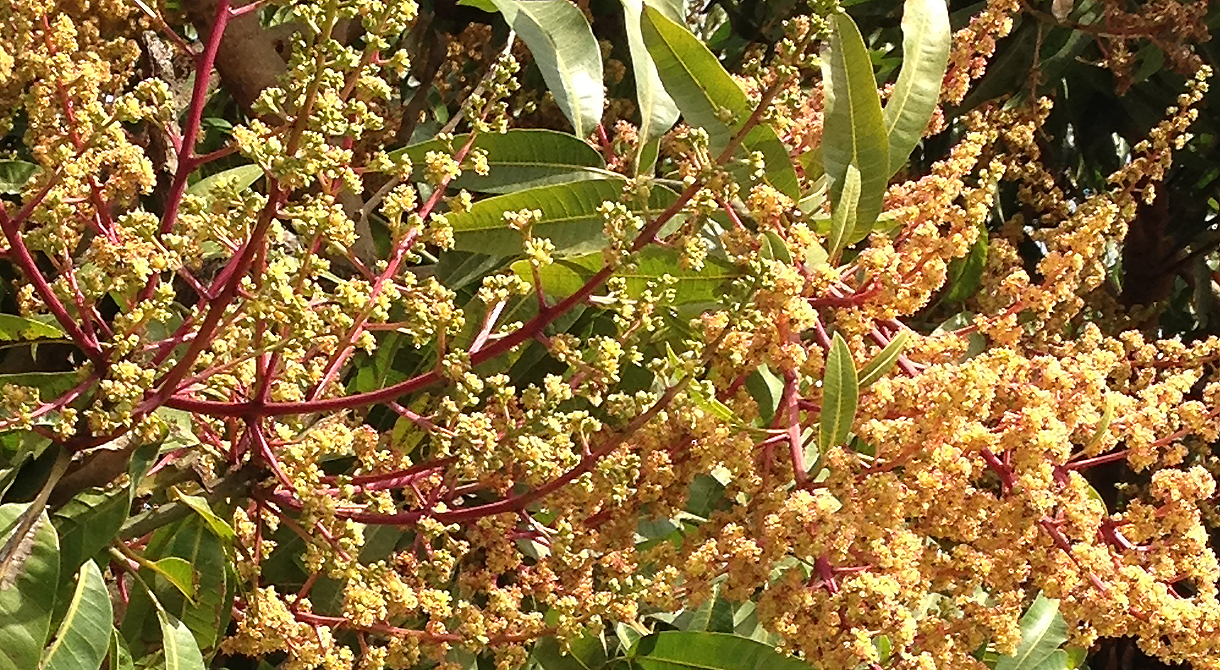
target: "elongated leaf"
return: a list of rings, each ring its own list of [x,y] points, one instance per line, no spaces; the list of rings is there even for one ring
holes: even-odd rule
[[[840,254],[857,227],[857,208],[859,200],[861,184],[860,172],[855,165],[848,165],[843,191],[840,198],[835,205],[831,218],[831,222],[826,251],[830,262],[837,263]]]
[[[1011,656],[1001,657],[995,666],[995,670],[1035,670],[1067,640],[1067,624],[1058,609],[1058,600],[1046,598],[1040,593],[1035,601],[1021,618],[1020,623],[1022,638],[1015,653]]]
[[[668,631],[642,637],[630,650],[628,656],[635,666],[648,670],[811,670],[809,666],[797,659],[780,654],[771,646],[746,638],[724,633],[702,632]]]
[[[58,537],[44,512],[29,535],[31,540],[23,549],[24,559],[12,586],[0,590],[0,670],[29,670],[37,666],[48,635],[59,574]],[[0,504],[0,542],[8,540],[28,504]]]
[[[205,668],[201,652],[191,631],[183,622],[163,610],[158,610],[158,615],[162,636],[166,670],[204,670]]]
[[[209,502],[203,497],[185,494],[175,490],[175,494],[178,500],[189,507],[202,518],[212,532],[223,541],[232,541],[235,536],[235,531],[229,524],[214,513]]]
[[[1102,415],[1096,428],[1084,446],[1084,451],[1087,452],[1101,442],[1109,428],[1113,420],[1115,405],[1114,396],[1107,393]]]
[[[819,445],[823,451],[845,441],[850,432],[857,408],[859,387],[857,373],[848,344],[836,332],[827,358],[823,383],[823,398],[819,424]]]
[[[42,399],[50,399],[58,396],[76,386],[79,381],[77,372],[69,371],[65,372],[35,372],[4,374],[0,374],[0,387],[9,384],[36,388],[40,391]]]
[[[533,224],[533,236],[549,238],[554,244],[559,256],[589,253],[600,250],[604,245],[604,222],[597,210],[604,201],[618,202],[625,180],[599,180],[552,185],[489,198],[475,203],[469,211],[449,215],[448,219],[453,229],[456,249],[504,257],[521,253],[523,249],[521,234],[507,226],[503,213],[538,209],[543,216]],[[648,208],[635,212],[646,218],[657,214],[677,198],[672,191],[655,186],[651,191]]]
[[[62,338],[66,336],[62,328],[50,317],[30,318],[9,314],[0,314],[0,341],[14,341],[29,340],[41,338]]]
[[[35,164],[17,160],[5,160],[0,162],[0,194],[8,194],[12,195],[19,194],[25,186],[41,169]]]
[[[83,564],[112,542],[129,514],[131,503],[127,486],[103,492],[96,490],[85,491],[77,495],[57,511],[53,519],[60,537],[60,566],[62,574],[72,574]]]
[[[839,204],[846,181],[848,166],[855,165],[860,172],[861,188],[859,199],[856,239],[862,239],[880,213],[889,174],[888,143],[878,91],[868,51],[858,29],[849,16],[840,13],[833,16],[829,54],[824,57],[823,71],[826,101],[822,151],[824,168],[831,181],[832,204]]]
[[[642,36],[667,91],[673,98],[687,123],[706,130],[712,151],[717,154],[727,146],[731,138],[740,130],[753,111],[746,95],[705,45],[685,28],[649,5],[642,10],[641,25]],[[767,164],[766,178],[775,188],[794,200],[800,197],[798,179],[787,150],[770,126],[761,124],[754,127],[741,142],[745,152],[761,152]]]
[[[604,642],[599,635],[587,634],[570,642],[570,650],[565,654],[555,637],[545,637],[538,640],[532,651],[532,656],[544,670],[595,670],[604,666],[608,658]]]
[[[623,6],[627,39],[631,57],[637,99],[641,120],[639,131],[640,152],[637,156],[637,164],[644,163],[640,159],[647,144],[659,138],[674,125],[680,114],[677,105],[665,90],[652,57],[647,48],[641,29],[641,15],[644,5],[643,0],[620,0]],[[666,13],[671,20],[681,22],[682,17],[673,12],[674,8],[662,6],[658,9]]]
[[[194,635],[200,649],[210,652],[218,643],[227,623],[231,607],[232,587],[227,568],[227,561],[220,541],[201,517],[193,515],[155,531],[145,551],[145,558],[157,561],[159,567],[163,568],[185,562],[191,570],[190,577],[194,601],[186,597],[180,587],[181,576],[172,584],[152,579],[154,573],[147,568],[141,568],[141,574],[154,588],[157,602],[152,602],[142,589],[133,592],[122,626],[122,632],[135,656],[142,657],[150,644],[154,644],[160,633],[152,619],[153,612],[158,606],[182,621]]]
[[[870,385],[882,376],[895,364],[910,338],[910,331],[904,330],[895,335],[892,340],[860,371],[858,386],[862,389]]]
[[[94,561],[89,560],[82,565],[77,576],[76,587],[54,641],[44,652],[41,666],[42,670],[97,670],[105,657],[110,646],[113,614],[110,596],[100,570]]]
[[[171,556],[150,563],[148,567],[171,583],[174,587],[190,601],[194,602],[196,587],[193,571],[189,562],[182,558],[175,556]]]
[[[955,259],[949,269],[948,289],[941,295],[940,302],[955,303],[963,301],[975,293],[979,287],[989,248],[989,234],[985,225],[979,225],[978,237],[968,253],[964,258]]]
[[[650,282],[656,282],[666,274],[679,280],[674,287],[676,305],[694,302],[715,301],[725,283],[743,274],[738,268],[715,258],[709,258],[700,270],[684,269],[679,264],[678,250],[648,247],[635,256],[631,267],[620,267],[614,275],[625,278],[627,296],[639,297]],[[589,278],[603,267],[603,258],[599,252],[560,260],[540,270],[544,291],[552,297],[563,298],[575,293]],[[533,282],[533,276],[527,261],[519,261],[512,266],[513,271],[527,281]]]
[[[242,165],[206,177],[187,188],[187,194],[203,197],[207,197],[216,186],[222,181],[231,180],[235,183],[237,190],[244,190],[264,175],[262,168],[256,165]]]
[[[886,105],[883,114],[888,140],[888,176],[892,176],[904,163],[926,130],[938,100],[951,46],[951,35],[948,9],[945,0],[906,0],[902,22],[903,38],[903,65],[891,96]]]
[[[133,670],[134,664],[130,651],[118,630],[112,627],[110,633],[110,645],[107,658],[108,663],[104,670]]]
[[[492,0],[510,26],[529,48],[557,104],[572,124],[576,135],[583,138],[593,132],[601,120],[604,104],[603,71],[599,46],[583,13],[574,5],[566,0]]]
[[[593,179],[621,179],[620,175],[606,170],[606,163],[601,154],[578,137],[565,133],[541,129],[514,129],[502,134],[488,133],[477,135],[472,148],[486,151],[490,172],[484,177],[467,168],[450,185],[454,188],[463,188],[471,191],[491,193],[510,193],[546,185]],[[422,181],[426,154],[431,151],[449,151],[451,147],[462,147],[468,139],[469,135],[457,135],[450,144],[434,139],[391,152],[393,156],[404,155],[411,157],[416,179]]]

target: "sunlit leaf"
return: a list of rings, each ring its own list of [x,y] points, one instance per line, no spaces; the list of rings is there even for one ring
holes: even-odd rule
[[[509,25],[529,48],[556,103],[572,124],[577,136],[585,137],[592,133],[601,120],[604,104],[603,71],[599,46],[583,13],[567,0],[492,0]]]
[[[468,167],[450,184],[451,188],[490,193],[510,193],[546,185],[594,179],[621,179],[621,175],[608,171],[602,154],[574,135],[543,129],[512,129],[505,133],[485,133],[477,135],[471,148],[486,151],[489,173],[481,176]],[[412,159],[415,179],[422,180],[428,152],[436,151],[445,152],[466,145],[469,135],[457,135],[450,143],[435,139],[409,146],[391,153],[392,156],[406,155]]]
[[[831,181],[831,200],[837,205],[841,199],[849,166],[854,165],[859,170],[861,182],[855,239],[863,238],[879,215],[889,175],[888,143],[877,86],[869,54],[859,30],[849,16],[840,12],[831,17],[832,28],[829,51],[822,60],[826,102],[822,149],[824,169]]]
[[[637,164],[644,164],[644,151],[647,144],[657,139],[672,127],[680,115],[677,105],[665,90],[652,57],[647,48],[641,29],[641,15],[645,2],[641,0],[621,0],[624,9],[625,29],[632,62],[633,74],[636,87],[636,98],[641,120],[638,132],[640,140],[640,151],[637,157]],[[654,5],[674,22],[682,22],[682,16],[672,7]]]
[[[1014,655],[1000,657],[994,670],[1035,670],[1067,640],[1067,625],[1058,608],[1058,600],[1047,598],[1040,593],[1037,598],[1020,620],[1021,640]]]
[[[848,165],[844,186],[840,199],[835,203],[831,218],[830,231],[826,241],[827,246],[826,251],[831,262],[837,262],[840,254],[854,232],[857,224],[857,208],[859,200],[861,183],[860,174],[855,165]]]
[[[238,191],[248,188],[264,174],[262,168],[257,165],[244,165],[222,171],[204,178],[190,186],[186,192],[191,195],[206,197],[222,182],[232,182]]]
[[[625,180],[597,180],[551,185],[488,198],[477,202],[466,212],[448,214],[448,220],[453,229],[456,249],[504,257],[518,254],[523,251],[522,235],[508,226],[503,213],[524,210],[540,210],[543,216],[534,222],[532,229],[534,237],[550,239],[555,246],[557,256],[575,255],[600,251],[604,243],[604,221],[598,210],[604,201],[618,202]],[[647,208],[634,210],[639,216],[649,218],[659,213],[677,198],[672,191],[655,186],[651,191]]]
[[[58,539],[54,528],[44,513],[34,526],[26,546],[22,547],[23,559],[12,586],[0,589],[0,670],[29,670],[37,666],[48,635],[59,575]],[[8,540],[29,504],[0,504],[0,543]]]
[[[158,610],[157,614],[161,629],[166,670],[204,670],[205,666],[201,652],[191,631],[183,622],[163,610]]]
[[[927,128],[938,101],[952,43],[948,10],[945,0],[906,0],[902,22],[903,38],[903,63],[899,76],[883,112],[885,127],[888,138],[888,176],[892,176],[905,162]]]
[[[904,330],[897,333],[882,350],[860,370],[858,386],[862,389],[870,385],[882,376],[897,362],[911,335],[910,331]]]
[[[819,445],[823,451],[834,445],[844,443],[851,430],[857,409],[859,389],[857,373],[847,342],[836,332],[827,357],[823,382],[823,397],[819,423]]]
[[[662,81],[689,125],[702,128],[708,133],[711,151],[717,155],[726,147],[733,136],[740,131],[754,110],[743,91],[704,44],[684,27],[649,5],[642,11],[641,32]],[[796,201],[800,196],[797,176],[787,151],[770,126],[760,123],[748,132],[742,142],[742,148],[747,152],[761,152],[767,164],[766,179],[778,190]]]
[[[75,589],[54,640],[44,653],[40,669],[45,670],[97,670],[107,653],[111,639],[113,613],[109,592],[100,570],[94,561],[89,560],[82,565],[77,576]]]
[[[30,318],[9,314],[0,314],[0,341],[15,341],[30,340],[42,338],[61,338],[66,337],[66,333],[52,317],[36,317]]]
[[[638,640],[627,655],[634,665],[645,670],[809,670],[810,666],[799,660],[779,653],[771,646],[746,638],[724,633],[704,632],[668,631],[646,636]]]
[[[678,250],[655,247],[647,247],[634,256],[631,264],[617,269],[613,275],[626,279],[626,295],[633,298],[640,296],[650,283],[656,284],[667,275],[677,280],[673,287],[675,294],[674,304],[681,304],[716,300],[726,283],[742,274],[741,269],[715,258],[708,258],[701,269],[683,269],[679,262],[680,254]],[[539,273],[545,293],[556,298],[564,298],[578,291],[589,278],[603,267],[604,260],[600,252],[562,259],[540,269]],[[528,261],[519,261],[512,266],[513,271],[527,281],[532,282],[533,277]]]

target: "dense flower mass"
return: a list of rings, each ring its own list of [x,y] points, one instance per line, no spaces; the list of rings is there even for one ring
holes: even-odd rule
[[[4,375],[2,457],[13,472],[45,451],[62,459],[36,500],[62,517],[122,496],[114,530],[67,572],[98,555],[118,613],[115,640],[135,658],[163,652],[162,632],[183,625],[205,655],[271,657],[284,669],[463,668],[480,654],[501,670],[524,667],[540,638],[569,651],[610,630],[624,641],[709,602],[748,606],[764,640],[818,668],[980,668],[1021,644],[1020,618],[1039,595],[1056,600],[1074,648],[1128,635],[1154,657],[1220,669],[1220,566],[1207,538],[1220,429],[1220,338],[1162,338],[1112,292],[1113,258],[1187,144],[1212,72],[1196,66],[1169,107],[1096,190],[1069,189],[1045,156],[1044,131],[1060,100],[1026,95],[945,116],[965,99],[1022,12],[1051,20],[1022,1],[990,0],[954,34],[927,134],[948,142],[943,153],[889,168],[875,193],[883,213],[859,235],[841,235],[850,183],[864,204],[869,175],[831,185],[833,90],[834,55],[818,48],[845,41],[828,2],[788,22],[774,49],[750,51],[722,97],[702,108],[671,101],[666,133],[618,97],[604,105],[622,117],[581,137],[527,127],[564,127],[569,92],[543,94],[525,65],[548,57],[482,25],[438,34],[412,0],[208,0],[178,16],[163,3],[0,0],[0,107],[12,162],[30,165],[28,178],[3,193],[4,309],[26,339],[63,349],[71,370]],[[1175,65],[1187,64],[1203,18],[1184,3],[1103,3],[1109,64],[1126,77],[1130,44],[1152,39]],[[1122,462],[1143,481],[1115,499],[1095,489],[1095,467]],[[528,132],[535,161],[504,157],[516,133]],[[941,324],[929,321],[956,291],[957,316]],[[668,28],[645,14],[641,41]],[[611,83],[624,82],[624,61],[613,60]],[[659,55],[652,77],[671,77]]]

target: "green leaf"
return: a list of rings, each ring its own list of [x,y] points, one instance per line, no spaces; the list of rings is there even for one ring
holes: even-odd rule
[[[650,283],[656,283],[666,274],[678,280],[673,287],[676,296],[674,304],[713,301],[721,294],[725,283],[742,275],[740,268],[715,258],[708,258],[700,270],[682,268],[678,262],[681,254],[678,250],[655,247],[647,247],[633,256],[631,265],[620,266],[613,275],[626,279],[626,296],[633,298],[640,296]],[[570,296],[582,287],[591,276],[602,269],[604,260],[600,252],[558,260],[538,270],[546,295],[560,299]],[[512,270],[523,279],[532,283],[533,277],[528,260],[513,263]]]
[[[889,343],[861,370],[858,385],[860,389],[866,388],[882,376],[895,364],[910,338],[910,331],[903,330],[893,337]]]
[[[746,387],[750,395],[758,405],[759,419],[762,426],[770,425],[783,394],[784,382],[765,365],[761,366],[747,378]]]
[[[714,155],[721,152],[754,112],[746,95],[707,47],[693,33],[649,5],[642,10],[641,30],[644,41],[655,63],[659,76],[689,125],[705,129],[709,136],[710,147]],[[766,177],[772,186],[794,200],[800,197],[798,179],[787,150],[770,126],[760,123],[751,130],[742,141],[742,148],[747,152],[761,152],[767,164]]]
[[[193,633],[200,649],[210,651],[218,644],[229,619],[233,594],[225,553],[220,541],[200,516],[192,515],[155,531],[145,551],[145,558],[157,561],[159,567],[172,566],[182,560],[193,570],[190,581],[193,586],[194,601],[187,599],[178,585],[152,579],[152,571],[146,567],[141,569],[141,574],[154,588],[157,602],[153,602],[142,589],[133,591],[127,612],[122,623],[122,632],[137,659],[142,656],[149,644],[154,644],[159,633],[150,615],[159,606],[182,621]],[[178,572],[174,578],[181,584],[183,575]],[[171,557],[179,560],[166,562]]]
[[[0,387],[9,384],[39,389],[42,399],[48,399],[56,397],[76,386],[80,380],[77,371],[68,371],[64,372],[35,372],[4,374],[0,374]]]
[[[514,129],[502,134],[486,133],[477,135],[472,148],[486,151],[490,172],[484,177],[468,168],[449,185],[453,188],[488,193],[510,193],[546,185],[594,179],[621,179],[621,175],[608,171],[602,154],[576,136],[546,129]],[[407,155],[412,161],[415,180],[422,180],[427,153],[431,151],[449,152],[451,148],[464,146],[470,135],[458,135],[449,143],[434,139],[391,152],[392,157]]]
[[[1084,452],[1088,452],[1103,440],[1112,422],[1114,414],[1115,404],[1114,396],[1110,394],[1106,394],[1105,403],[1102,415],[1096,428],[1086,443],[1083,447]]]
[[[551,185],[488,198],[477,202],[466,212],[448,214],[448,220],[453,229],[456,249],[504,257],[523,252],[522,235],[507,226],[503,213],[538,209],[543,216],[534,222],[532,229],[535,237],[551,239],[558,256],[599,252],[604,245],[604,221],[598,210],[603,202],[619,200],[625,180],[598,180]],[[653,186],[646,209],[630,208],[638,215],[649,219],[659,213],[677,198],[670,190]]]
[[[570,653],[564,653],[556,638],[548,636],[540,639],[536,642],[532,651],[532,656],[544,670],[595,670],[604,666],[608,659],[604,643],[599,635],[587,634],[570,642]]]
[[[925,132],[936,106],[947,65],[951,43],[951,34],[948,10],[945,0],[906,0],[902,22],[903,38],[903,65],[891,96],[884,109],[884,122],[889,144],[888,157],[888,176],[892,176],[904,163]]]
[[[642,637],[627,654],[635,666],[647,670],[810,670],[810,666],[797,659],[780,654],[771,646],[746,638],[724,633],[668,631]]]
[[[857,227],[857,208],[859,200],[861,184],[860,172],[855,165],[848,165],[844,186],[840,199],[836,202],[831,218],[831,222],[826,251],[830,262],[837,263],[840,254]]]
[[[110,633],[110,645],[108,655],[108,663],[105,670],[133,670],[134,664],[130,651],[118,630],[112,627]]]
[[[825,374],[823,380],[823,397],[819,423],[819,445],[823,452],[834,445],[843,443],[850,432],[857,408],[859,390],[857,373],[848,345],[837,332],[826,360]]]
[[[49,316],[30,318],[9,314],[0,314],[0,341],[21,341],[45,338],[65,338],[66,334],[55,320]]]
[[[13,584],[0,590],[0,658],[0,670],[29,670],[37,667],[49,630],[59,575],[58,537],[44,512],[28,535],[29,540],[19,548],[24,552],[24,560]],[[0,542],[7,540],[14,531],[28,504],[0,504]]]
[[[1022,638],[1015,653],[1011,656],[1001,657],[995,666],[995,670],[1035,670],[1067,640],[1067,624],[1058,609],[1058,600],[1047,598],[1040,593],[1035,601],[1021,618],[1020,623]]]
[[[236,190],[241,191],[250,186],[264,174],[261,166],[250,164],[228,169],[204,178],[190,186],[187,190],[187,194],[207,198],[221,181],[231,181],[235,184]]]
[[[220,539],[226,541],[232,541],[235,537],[235,531],[228,523],[219,517],[212,511],[210,503],[203,497],[185,494],[174,488],[173,493],[177,500],[186,505],[202,518],[212,532]]]
[[[55,513],[53,520],[59,533],[60,543],[60,569],[62,574],[73,574],[83,564],[111,543],[126,520],[130,511],[130,495],[127,487],[102,491],[95,489],[79,493]]]
[[[603,72],[599,45],[583,13],[574,5],[566,0],[492,0],[509,25],[526,44],[558,106],[572,124],[576,135],[583,138],[591,134],[601,121],[604,103]]]
[[[943,302],[955,303],[964,301],[976,292],[979,287],[989,248],[989,235],[985,225],[980,224],[978,237],[965,257],[954,260],[949,269],[948,288],[939,300]]]
[[[16,195],[21,193],[24,187],[41,169],[35,164],[17,160],[5,160],[0,162],[0,194]]]
[[[194,580],[194,572],[190,563],[179,557],[173,556],[151,562],[146,566],[169,582],[190,601],[194,602],[196,587]]]
[[[623,5],[628,46],[630,51],[638,105],[641,118],[639,129],[639,151],[637,155],[637,167],[643,163],[642,157],[647,144],[659,138],[674,125],[680,114],[677,105],[666,91],[658,73],[656,66],[644,40],[641,27],[641,16],[644,5],[643,0],[620,0]],[[670,19],[680,23],[682,17],[676,14],[673,7],[660,7]]]
[[[870,57],[859,30],[849,16],[841,13],[833,15],[829,53],[823,58],[823,73],[826,99],[822,151],[824,168],[831,181],[831,200],[837,205],[841,199],[848,172],[848,166],[855,165],[860,173],[861,182],[855,239],[861,239],[879,215],[889,175],[888,153],[889,149],[879,96]]]
[[[158,615],[162,636],[166,670],[205,670],[202,654],[190,629],[181,621],[163,610],[158,610]]]
[[[97,670],[105,657],[110,646],[113,614],[110,596],[100,570],[94,561],[89,560],[82,565],[76,579],[76,587],[54,641],[45,651],[40,668],[44,670]]]

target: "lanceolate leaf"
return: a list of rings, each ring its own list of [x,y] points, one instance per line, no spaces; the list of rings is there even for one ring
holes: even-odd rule
[[[951,38],[948,10],[945,0],[906,0],[902,22],[903,38],[903,64],[892,94],[885,107],[883,114],[889,144],[888,159],[888,175],[892,176],[905,162],[927,128],[939,97],[942,82],[948,61]]]
[[[200,516],[193,515],[155,531],[144,553],[146,559],[157,561],[158,571],[142,568],[140,574],[155,591],[156,603],[142,589],[133,591],[122,626],[122,632],[135,656],[139,657],[146,653],[148,644],[155,644],[159,633],[152,617],[154,610],[163,610],[181,620],[193,634],[199,648],[208,651],[214,648],[223,634],[231,609],[232,587],[225,555],[219,539]],[[185,584],[180,566],[184,563],[189,570],[185,575],[191,582]],[[181,591],[187,587],[194,596],[189,600]],[[166,579],[152,579],[155,573],[161,573]]]
[[[0,590],[0,670],[29,670],[36,667],[48,634],[59,574],[58,539],[44,512],[29,535],[31,541],[23,550],[27,552],[13,584]],[[0,504],[0,542],[6,541],[13,532],[28,504]]]
[[[1058,600],[1046,598],[1040,594],[1035,601],[1021,618],[1020,623],[1022,638],[1015,653],[1011,656],[1001,657],[995,666],[995,670],[1033,670],[1056,651],[1067,639],[1067,624],[1058,609]]]
[[[601,120],[604,102],[603,71],[599,46],[582,12],[567,0],[492,0],[510,26],[529,48],[557,104],[573,125],[576,135],[582,138],[592,133]]]
[[[110,642],[113,615],[110,596],[100,570],[94,561],[90,560],[83,564],[77,576],[76,587],[54,641],[44,653],[41,668],[45,670],[97,670],[106,655]]]
[[[902,330],[860,371],[858,386],[862,389],[870,385],[887,372],[895,363],[905,347],[910,337],[910,331]]]
[[[724,633],[673,631],[667,631],[646,636],[640,639],[633,645],[628,654],[633,666],[648,670],[810,670],[810,666],[796,659],[779,653],[771,646],[746,638]]]
[[[668,275],[678,280],[674,287],[676,304],[713,301],[721,294],[725,283],[741,275],[741,271],[734,266],[714,258],[709,258],[700,270],[684,269],[679,264],[678,250],[648,247],[635,256],[631,267],[621,267],[613,274],[626,278],[626,292],[631,297],[639,297],[650,282],[658,282],[663,276]],[[589,278],[603,267],[603,257],[599,252],[560,260],[539,270],[545,292],[554,298],[564,298],[576,292]],[[534,279],[527,261],[519,261],[513,265],[513,271],[530,283]]]
[[[660,137],[677,121],[680,113],[676,104],[666,91],[645,43],[641,29],[641,15],[644,5],[643,0],[621,0],[624,10],[627,39],[631,57],[641,123],[639,128],[640,154],[648,143]],[[674,8],[668,8],[663,5],[659,8],[667,13],[668,17],[676,22],[682,23],[682,16],[672,13]],[[637,163],[642,162],[637,154]]]
[[[11,341],[28,340],[42,338],[61,338],[66,337],[65,331],[52,319],[46,318],[31,318],[8,314],[0,314],[0,341]]]
[[[162,610],[158,610],[158,617],[162,634],[166,670],[205,670],[202,655],[194,637],[186,625],[172,615]]]
[[[823,382],[823,398],[819,424],[819,446],[824,451],[834,445],[843,443],[849,434],[854,420],[858,402],[858,377],[849,347],[840,335],[836,333],[829,353],[827,357]]]
[[[128,486],[103,492],[93,489],[78,494],[55,513],[53,519],[60,538],[60,569],[63,574],[71,574],[112,542],[130,512],[131,502]]]
[[[534,222],[532,229],[534,237],[551,239],[559,256],[598,252],[604,244],[604,221],[597,210],[604,201],[618,202],[624,184],[624,180],[599,180],[552,185],[494,197],[476,202],[469,211],[447,215],[454,232],[456,249],[503,257],[521,253],[523,249],[521,234],[507,226],[503,213],[524,210],[540,210],[543,216]],[[647,209],[638,210],[637,214],[645,218],[658,214],[677,198],[671,190],[653,186]]]
[[[468,168],[449,185],[454,188],[464,188],[471,191],[493,193],[509,193],[545,185],[593,179],[621,179],[620,175],[606,170],[606,162],[600,153],[576,136],[546,129],[514,129],[502,134],[486,133],[476,136],[473,148],[486,151],[490,172],[483,177]],[[462,147],[468,139],[468,135],[454,136],[452,144],[433,139],[392,152],[392,157],[404,154],[411,158],[417,178],[421,179],[427,153],[431,151],[449,151],[451,147]]]
[[[824,168],[831,181],[832,202],[838,204],[845,186],[848,166],[855,165],[860,172],[861,188],[858,206],[858,230],[867,230],[878,217],[889,175],[888,144],[879,96],[870,58],[858,28],[849,16],[841,13],[833,15],[830,49],[824,60],[823,71],[826,101],[822,150]]]
[[[1090,452],[1105,436],[1110,427],[1114,415],[1115,403],[1113,395],[1107,394],[1102,415],[1095,430],[1088,441],[1084,446],[1085,453]]]
[[[642,9],[641,32],[665,88],[673,98],[687,123],[708,132],[711,150],[717,155],[725,147],[754,111],[745,94],[706,46],[692,33],[651,6]],[[769,125],[758,124],[742,140],[742,148],[747,152],[761,152],[767,164],[767,178],[771,185],[794,200],[799,199],[799,185],[794,167],[786,149]]]
[[[202,179],[189,187],[186,193],[206,198],[216,186],[223,181],[233,181],[239,191],[249,187],[264,174],[262,168],[257,165],[243,165],[214,174]]]
[[[839,255],[857,226],[857,208],[859,200],[861,184],[860,174],[855,165],[848,165],[842,195],[835,205],[832,213],[830,231],[827,240],[827,250],[828,258],[832,263],[837,262]]]

